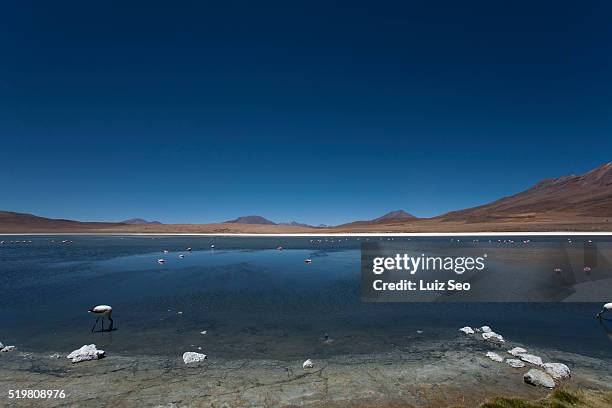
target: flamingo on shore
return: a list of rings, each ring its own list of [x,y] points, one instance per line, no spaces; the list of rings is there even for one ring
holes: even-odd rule
[[[102,318],[102,331],[104,331],[104,320],[105,316],[110,322],[110,326],[108,331],[112,331],[113,327],[112,311],[112,307],[108,305],[98,305],[88,310],[88,312],[96,316],[96,320],[91,330],[92,334],[94,331],[99,319]]]

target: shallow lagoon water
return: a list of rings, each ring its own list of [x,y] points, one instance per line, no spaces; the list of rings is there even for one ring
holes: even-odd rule
[[[5,236],[0,251],[0,315],[3,321],[0,338],[5,344],[16,344],[21,350],[65,352],[84,344],[94,343],[109,352],[128,355],[156,354],[177,355],[189,349],[224,358],[296,359],[313,355],[364,354],[393,350],[399,345],[457,337],[457,328],[467,325],[478,326],[487,324],[513,341],[612,360],[612,342],[605,326],[592,317],[601,304],[583,303],[364,303],[360,301],[360,241],[356,238],[257,237],[147,236],[47,236],[15,237]],[[94,320],[86,310],[96,304],[112,304],[116,331],[89,333]],[[531,247],[546,247],[547,243],[534,241]],[[326,332],[334,342],[323,342]],[[419,238],[425,244],[435,238]],[[312,258],[312,264],[304,264],[304,258]],[[162,265],[156,263],[159,257],[167,261]],[[13,240],[33,242],[9,243]]]

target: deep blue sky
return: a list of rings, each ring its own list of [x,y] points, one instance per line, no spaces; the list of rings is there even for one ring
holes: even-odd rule
[[[476,2],[437,1],[359,2],[305,1],[254,2],[250,1],[137,3],[115,2],[4,2],[0,17],[0,209],[84,220],[118,220],[136,216],[168,222],[212,222],[249,214],[260,214],[277,221],[290,220],[332,224],[375,217],[399,207],[420,216],[431,216],[455,209],[476,205],[525,189],[541,179],[586,171],[612,159],[612,1],[489,1]]]

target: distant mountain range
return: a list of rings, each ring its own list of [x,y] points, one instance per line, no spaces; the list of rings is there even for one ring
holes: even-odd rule
[[[262,216],[250,215],[246,216],[239,217],[233,220],[225,221],[224,223],[246,224],[257,225],[274,225],[289,226],[311,228],[318,228],[311,225],[294,221],[276,223]]]
[[[158,221],[148,221],[141,218],[134,218],[126,220],[120,222],[124,224],[135,225],[150,224],[157,225],[161,225],[162,223]]]
[[[380,217],[366,221],[358,221],[334,227],[322,225],[315,227],[294,221],[279,224],[257,215],[244,216],[219,224],[191,224],[175,225],[137,219],[131,219],[119,223],[97,222],[83,222],[61,219],[53,219],[15,212],[0,211],[0,232],[10,233],[17,232],[212,232],[317,232],[321,231],[338,232],[377,232],[392,231],[396,232],[459,231],[537,231],[560,230],[612,230],[609,222],[612,218],[612,163],[607,163],[582,175],[573,175],[544,180],[524,191],[483,205],[451,212],[427,219],[417,218],[403,210],[392,211]]]
[[[224,223],[250,224],[269,225],[281,225],[310,228],[327,228],[331,226],[323,224],[316,226],[294,221],[276,223],[261,216],[251,215],[247,216],[239,217],[233,220],[227,221]],[[395,210],[397,211],[392,211],[378,218],[368,221],[357,221],[354,223],[376,223],[397,222],[417,219],[416,217],[403,210]]]
[[[283,222],[276,224],[279,225],[295,226],[299,227],[316,228],[318,228],[311,225],[294,221],[289,221],[291,222]]]

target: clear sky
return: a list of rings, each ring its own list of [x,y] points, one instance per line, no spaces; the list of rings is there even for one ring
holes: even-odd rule
[[[335,224],[358,219],[369,219],[400,208],[419,216],[430,216],[483,203],[524,189],[544,178],[584,172],[612,159],[612,3],[608,1],[343,1],[244,1],[144,2],[4,2],[0,16],[0,209],[82,220],[119,220],[136,216],[166,222],[214,222],[256,213],[274,220]]]

